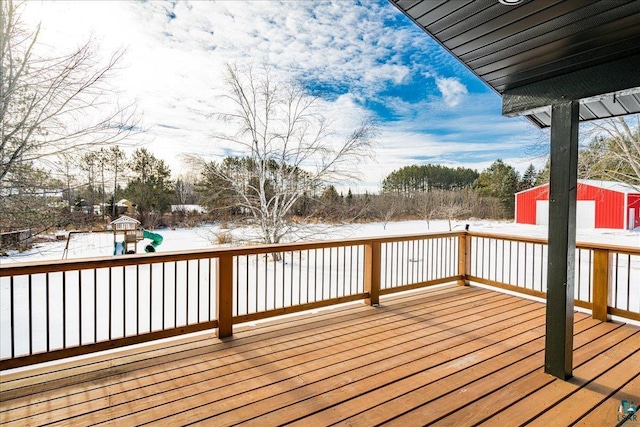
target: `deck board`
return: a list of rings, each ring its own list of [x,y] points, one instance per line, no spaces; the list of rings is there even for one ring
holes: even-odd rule
[[[613,364],[622,358],[628,357],[634,351],[624,351],[628,349],[626,341],[621,343],[617,339],[629,338],[632,334],[608,334],[594,341],[589,342],[579,349],[580,357],[575,357],[574,378],[569,382],[555,381],[549,376],[537,369],[497,390],[488,390],[488,394],[481,398],[466,402],[464,410],[440,420],[433,425],[450,425],[455,422],[460,422],[465,425],[472,425],[486,420],[494,414],[508,411],[509,418],[502,418],[501,422],[510,423],[527,422],[531,417],[526,417],[511,409],[515,403],[520,401],[540,412],[559,401],[569,396],[569,392],[557,397],[554,402],[541,402],[536,398],[543,395],[548,400],[551,393],[545,388],[553,383],[561,385],[566,389],[577,389],[584,386],[584,378],[593,378],[603,374],[606,370],[611,369]],[[612,344],[616,344],[609,351],[622,351],[613,357],[609,354],[602,354],[603,350]],[[493,419],[488,424],[496,426],[498,421]],[[580,358],[590,358],[587,362],[581,363]],[[546,425],[554,425],[559,421],[555,420]],[[556,425],[568,425],[569,423],[560,422]],[[572,398],[566,402],[575,402]],[[625,362],[631,361],[627,358]]]
[[[622,419],[622,414],[618,413],[618,408],[622,401],[634,402],[635,405],[640,404],[638,397],[640,394],[640,374],[632,379],[623,386],[614,394],[608,398],[603,400],[600,404],[581,419],[576,425],[580,427],[589,427],[595,425],[602,420],[607,420],[610,425],[614,425],[614,419],[616,423]],[[634,418],[628,422],[628,426],[633,426],[633,422],[640,425],[640,414],[636,414]]]
[[[489,419],[482,425],[493,426],[508,422],[515,423],[524,423],[535,418],[564,400],[602,374],[614,364],[623,360],[622,355],[628,356],[637,350],[640,340],[638,336],[638,331],[633,328],[620,327],[598,340],[589,342],[590,346],[574,353],[574,377],[569,381],[554,381],[547,387],[540,389],[523,399],[513,403],[493,417]]]
[[[385,369],[401,360],[395,356],[421,345],[434,344],[434,340],[443,335],[450,340],[465,341],[454,331],[439,331],[433,326],[435,334],[424,337],[426,332],[415,319],[437,315],[428,313],[424,310],[410,312],[413,320],[406,328],[399,327],[396,323],[403,323],[408,312],[404,310],[405,316],[399,316],[399,321],[392,325],[380,325],[375,330],[388,329],[384,334],[378,335],[373,352],[370,329],[365,338],[348,342],[348,352],[336,352],[336,346],[329,346],[320,350],[316,358],[305,354],[292,362],[275,351],[266,357],[267,363],[249,372],[244,372],[242,376],[251,380],[230,384],[225,379],[213,379],[206,382],[211,385],[202,392],[193,392],[193,386],[187,392],[173,389],[157,397],[173,415],[163,421],[173,425],[180,425],[200,416],[209,417],[219,412],[221,419],[216,419],[216,425],[224,425],[226,420],[246,419],[247,405],[263,407],[265,412],[272,408],[272,400],[294,389],[297,398],[309,397],[309,388],[315,390],[335,381],[344,381],[348,378],[352,381],[367,374],[370,370],[362,367],[382,356],[384,363],[378,364],[377,369]],[[127,424],[135,424],[153,421],[156,412],[154,407],[136,409],[137,410],[121,419]],[[442,317],[451,320],[451,327],[464,323],[466,319],[479,317],[479,307],[466,307],[463,312],[459,307],[454,313]],[[497,305],[506,313],[516,305],[531,305],[531,302],[520,301],[506,305],[503,298],[493,303],[482,302],[483,309],[488,310]],[[336,355],[345,356],[339,360]],[[246,393],[249,388],[252,392]]]
[[[613,322],[601,323],[582,313],[575,313],[574,336],[574,379],[564,383],[544,373],[544,304],[481,288],[451,285],[382,298],[378,308],[355,304],[249,325],[237,325],[232,338],[219,340],[210,332],[27,370],[4,373],[0,376],[0,423],[4,426],[41,425],[56,423],[75,425],[136,425],[145,424],[180,425],[193,424],[222,426],[237,424],[263,426],[287,424],[305,426],[344,425],[493,425],[566,425],[581,421],[583,425],[614,424],[619,400],[636,396],[640,379],[640,328]]]
[[[221,351],[217,352],[219,357],[213,362],[216,366],[211,366],[209,361],[204,358],[197,358],[197,363],[193,363],[189,366],[193,371],[191,377],[186,379],[186,385],[190,385],[195,382],[205,374],[208,373],[210,377],[224,377],[218,373],[221,365],[226,374],[235,373],[241,370],[243,365],[250,362],[255,356],[252,349],[242,352],[240,356],[235,352],[242,351],[244,346],[239,345],[230,350],[234,352],[233,357],[228,356],[229,351]],[[170,376],[171,384],[167,384],[167,381],[159,382],[158,378],[151,378],[150,387],[155,394],[160,390],[158,387],[167,386],[171,390],[178,389],[179,384],[175,381],[181,381],[185,373],[182,366],[186,363],[182,360],[180,364],[181,376],[175,375],[168,367],[163,365],[164,372],[160,373]],[[289,350],[281,355],[280,359],[284,360],[277,368],[282,369],[287,368],[281,364],[291,365],[296,361],[291,359],[295,350],[301,351],[305,351],[305,348],[299,346]],[[111,402],[111,407],[123,400],[123,396],[117,395],[115,390],[111,390],[108,394]],[[274,354],[276,350],[276,345],[280,345],[277,341],[272,344],[268,341],[261,344],[260,349],[268,348],[270,353]],[[358,320],[358,328],[365,331],[368,338],[367,328],[367,322],[361,316]],[[143,369],[137,372],[136,380],[140,386],[139,379],[148,379],[143,376],[148,373]],[[316,345],[319,343],[322,347],[323,339],[327,338],[326,334],[321,335],[315,335]],[[347,334],[341,331],[341,336],[343,340],[351,340],[353,335]],[[186,395],[182,390],[178,392],[178,398],[182,399]],[[244,372],[245,377],[256,377],[250,372]],[[82,400],[88,403],[90,399],[88,399],[89,396],[85,394]],[[460,304],[464,304],[464,300],[456,303],[453,309],[459,310],[456,306]],[[92,401],[90,406],[94,407],[98,402]],[[139,388],[133,391],[137,394],[141,393]],[[99,390],[101,393],[106,384],[102,384],[102,386]],[[262,360],[263,365],[268,365],[267,360]],[[226,379],[220,383],[225,384],[229,384]],[[415,327],[415,322],[409,326]],[[238,360],[236,356],[244,358]],[[126,395],[123,402],[127,402]],[[338,347],[329,347],[334,350]],[[348,346],[353,348],[353,343]],[[245,363],[237,363],[240,360]],[[336,328],[335,333],[340,330]],[[472,301],[467,301],[473,305]],[[391,325],[386,327],[391,329]],[[308,339],[308,335],[303,338]],[[310,357],[307,353],[306,358]],[[429,310],[429,307],[423,309]],[[264,371],[264,367],[260,368]],[[220,381],[217,379],[212,381]]]

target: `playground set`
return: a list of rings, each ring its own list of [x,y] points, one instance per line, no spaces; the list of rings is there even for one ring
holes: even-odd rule
[[[113,233],[113,255],[137,254],[138,242],[145,239],[149,239],[150,243],[144,246],[144,251],[148,253],[156,252],[156,248],[162,243],[163,238],[160,234],[152,232],[141,227],[141,223],[135,219],[124,215],[109,223],[110,229],[98,233]],[[69,252],[69,245],[73,234],[82,234],[85,232],[75,231],[70,231],[67,235],[67,241],[64,249],[62,258],[66,259]]]
[[[114,237],[114,255],[135,254],[137,251],[137,243],[144,239],[150,239],[151,241],[145,248],[145,252],[150,253],[156,251],[156,247],[162,243],[163,237],[159,234],[147,230],[141,227],[141,223],[136,219],[123,215],[110,223]]]

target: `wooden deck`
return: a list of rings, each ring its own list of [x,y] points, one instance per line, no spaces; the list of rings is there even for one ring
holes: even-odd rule
[[[72,425],[107,424],[126,426],[151,423],[165,426],[196,424],[220,426],[237,424],[263,426],[286,424],[305,426],[343,425],[347,426],[397,425],[502,426],[530,424],[548,427],[570,425],[615,426],[622,399],[640,403],[640,328],[618,323],[601,323],[584,314],[575,313],[574,378],[566,383],[543,373],[545,308],[540,303],[476,287],[451,286],[383,298],[380,308],[356,304],[235,329],[235,337],[221,341],[209,333],[25,371],[1,374],[1,426],[60,424]],[[640,421],[624,424],[628,426],[640,426]]]

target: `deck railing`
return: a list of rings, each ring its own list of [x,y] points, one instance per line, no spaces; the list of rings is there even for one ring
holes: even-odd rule
[[[7,369],[199,331],[217,328],[219,337],[231,336],[234,324],[357,300],[376,306],[380,295],[449,282],[467,283],[472,281],[540,297],[545,297],[546,277],[546,242],[542,240],[466,232],[458,232],[232,248],[8,265],[0,267],[0,369]],[[640,320],[640,249],[579,244],[576,253],[576,305],[592,309],[595,317],[605,320],[609,314]]]
[[[594,318],[605,321],[611,314],[640,322],[640,248],[616,246],[579,242],[576,246],[574,288],[575,306],[592,310]],[[546,297],[548,251],[546,239],[539,239],[469,232],[467,236],[470,256],[466,271],[466,279],[472,281],[542,298]]]

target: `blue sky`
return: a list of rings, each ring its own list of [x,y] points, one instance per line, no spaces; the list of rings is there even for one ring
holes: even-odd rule
[[[136,99],[147,130],[144,136],[145,145],[158,157],[168,162],[175,176],[189,173],[180,160],[180,153],[191,153],[217,160],[230,150],[211,139],[217,125],[211,115],[222,108],[224,63],[232,62],[242,65],[268,65],[282,80],[293,80],[303,83],[309,92],[322,98],[322,105],[337,134],[348,134],[364,117],[372,116],[378,121],[381,132],[375,160],[362,165],[364,181],[350,186],[358,190],[376,191],[386,175],[405,165],[429,163],[468,167],[481,171],[499,157],[522,172],[531,162],[541,168],[541,160],[528,156],[528,147],[547,138],[524,118],[502,118],[499,97],[385,0],[358,1],[291,1],[152,2],[92,1],[26,2],[25,16],[31,23],[42,22],[40,39],[44,49],[66,51],[90,37],[98,43],[103,56],[117,49],[126,49],[126,55],[112,83],[122,102]]]

